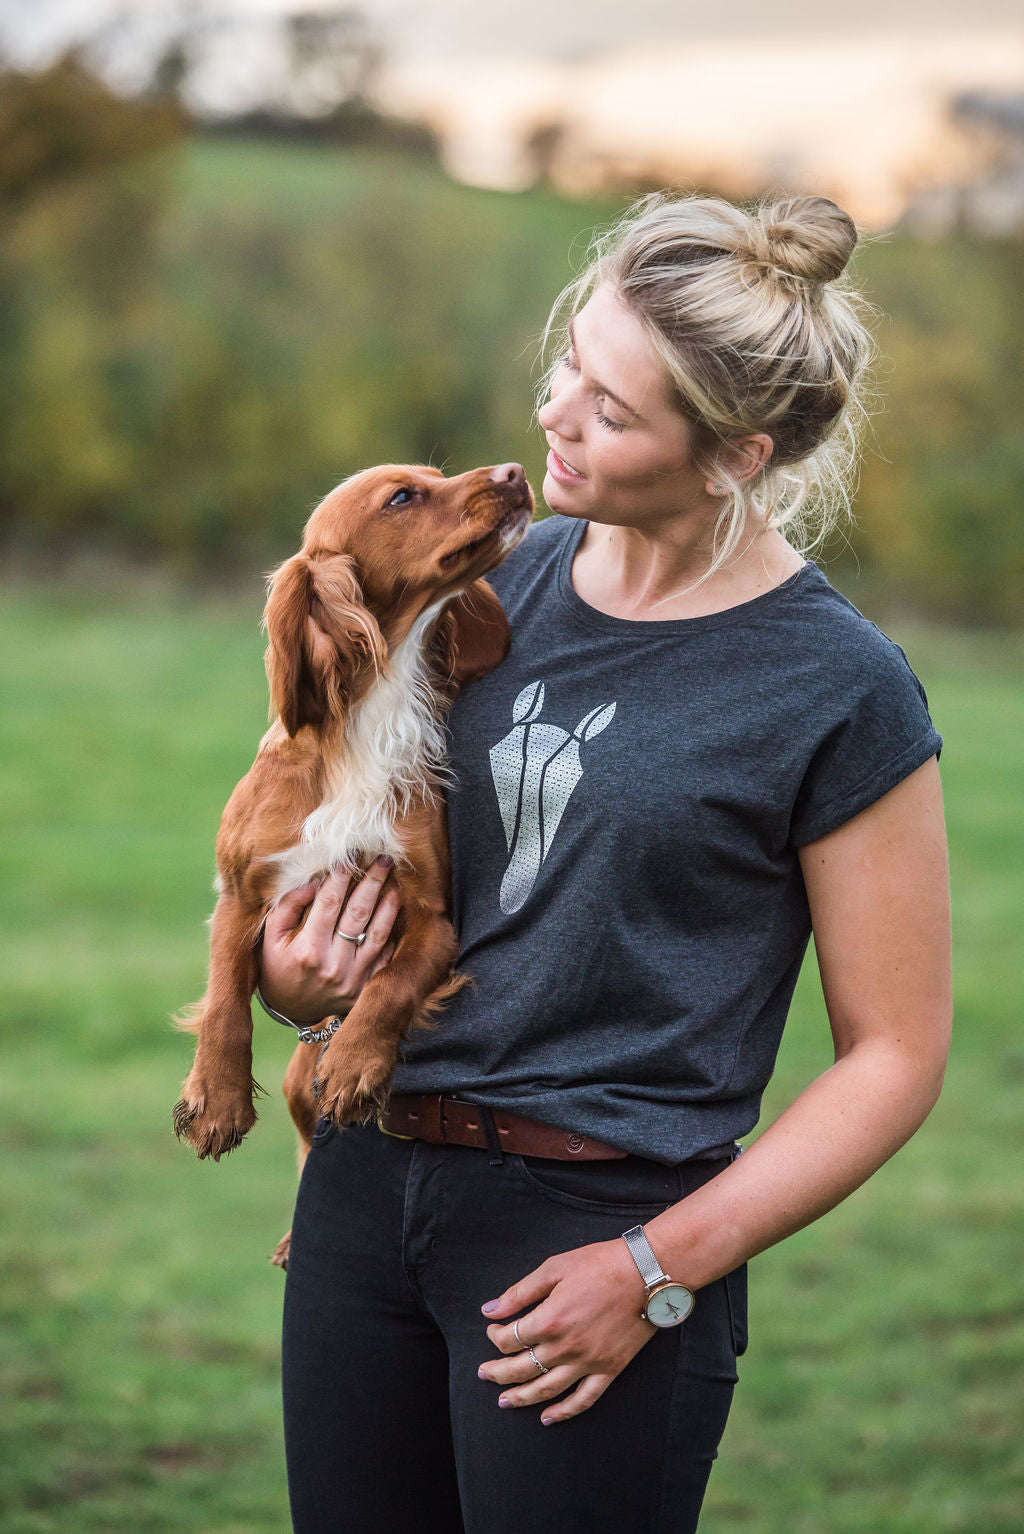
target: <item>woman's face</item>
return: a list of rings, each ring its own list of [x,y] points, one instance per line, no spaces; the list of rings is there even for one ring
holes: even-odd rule
[[[610,286],[602,284],[570,322],[571,346],[554,376],[549,397],[538,417],[550,448],[543,488],[544,499],[552,511],[614,525],[652,527],[689,510],[714,510],[705,489],[706,479],[694,465],[691,446],[692,428],[674,405],[664,370],[649,345],[642,326]]]

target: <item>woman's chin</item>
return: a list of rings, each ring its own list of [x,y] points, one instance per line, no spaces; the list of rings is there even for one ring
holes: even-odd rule
[[[551,512],[572,517],[585,516],[585,510],[575,502],[576,498],[571,489],[552,476],[549,471],[545,476],[541,489],[541,494],[546,505]]]

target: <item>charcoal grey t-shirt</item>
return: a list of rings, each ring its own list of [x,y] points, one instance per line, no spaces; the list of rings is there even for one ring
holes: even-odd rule
[[[449,719],[454,786],[449,795],[455,921],[462,947],[457,967],[474,978],[441,1015],[435,1029],[410,1036],[393,1083],[396,1093],[445,1091],[586,1134],[667,1164],[707,1153],[752,1129],[771,1072],[811,925],[796,849],[833,830],[880,797],[940,749],[924,695],[901,650],[833,589],[813,563],[759,598],[714,615],[683,620],[631,621],[604,615],[576,596],[569,571],[586,523],[552,515],[490,577],[510,617],[513,648],[501,668],[461,691]]]

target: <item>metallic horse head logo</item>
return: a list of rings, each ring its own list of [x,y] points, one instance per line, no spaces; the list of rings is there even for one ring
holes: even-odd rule
[[[558,726],[537,722],[544,703],[544,684],[534,681],[520,692],[512,708],[513,728],[490,752],[490,763],[510,856],[500,891],[501,910],[509,915],[521,908],[529,896],[569,800],[581,776],[580,745],[593,739],[611,723],[617,704],[601,705],[585,715],[571,735]]]

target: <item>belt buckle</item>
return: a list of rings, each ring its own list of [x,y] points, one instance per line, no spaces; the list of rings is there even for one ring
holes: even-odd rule
[[[381,1112],[376,1115],[376,1126],[381,1133],[400,1140],[407,1141],[413,1140],[416,1136],[399,1134],[387,1128],[383,1122],[383,1116]]]

